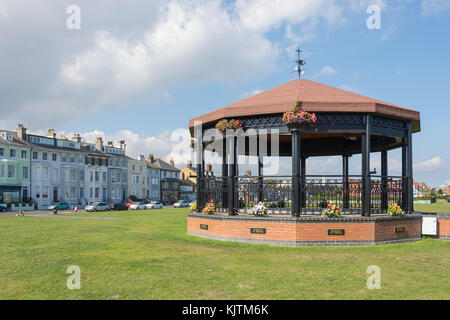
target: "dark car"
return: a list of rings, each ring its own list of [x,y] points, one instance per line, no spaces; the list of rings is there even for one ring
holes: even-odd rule
[[[129,208],[128,206],[122,203],[116,203],[111,206],[110,210],[115,211],[119,211],[128,210]]]
[[[6,212],[7,210],[7,208],[3,206],[0,206],[0,212]]]

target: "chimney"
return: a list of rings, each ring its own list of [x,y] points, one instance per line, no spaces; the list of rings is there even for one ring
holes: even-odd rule
[[[109,147],[113,147],[114,145],[113,146],[113,141],[108,141],[107,144]]]
[[[246,170],[246,173],[244,173],[248,176],[251,176],[251,170],[250,169]]]
[[[171,166],[175,166],[174,160],[172,157],[170,160],[170,164]]]
[[[60,139],[65,140],[66,140],[68,139],[64,136],[66,135],[60,135]]]
[[[81,143],[81,138],[80,134],[76,133],[74,133],[72,139],[72,141],[76,142]]]
[[[187,163],[187,167],[190,168],[192,168],[192,162],[189,160]]]
[[[212,173],[212,164],[211,163],[207,163],[206,168],[206,173]]]
[[[120,150],[121,148],[124,152],[125,155],[126,151],[126,145],[125,140],[120,140],[119,143]]]
[[[26,135],[27,129],[23,127],[23,125],[22,124],[18,124],[17,133],[17,134],[19,138],[20,139],[25,141],[26,139]]]
[[[145,159],[144,155],[139,155],[138,160],[140,161],[144,161]]]
[[[56,134],[54,129],[49,129],[47,134],[47,138],[48,137],[55,139],[56,138]]]
[[[103,141],[101,137],[97,137],[95,145],[96,149],[96,150],[101,151],[103,151]]]
[[[153,154],[149,154],[148,159],[148,160],[151,164],[154,160],[154,158]]]

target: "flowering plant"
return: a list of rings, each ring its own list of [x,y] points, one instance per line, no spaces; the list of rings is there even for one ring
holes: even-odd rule
[[[397,216],[402,215],[405,213],[397,203],[393,203],[391,204],[390,204],[387,211],[389,215],[393,216]]]
[[[224,119],[218,122],[217,121],[216,127],[217,133],[221,135],[228,129],[233,129],[236,131],[242,130],[244,128],[243,127],[239,120],[231,119],[233,120],[231,120]]]
[[[328,217],[338,217],[342,214],[338,207],[333,203],[329,203],[327,206],[327,208],[322,211],[322,215]]]
[[[197,208],[197,202],[195,201],[190,207],[190,211],[192,212],[196,212]]]
[[[250,211],[250,214],[256,216],[263,216],[267,215],[267,209],[264,203],[263,202],[259,202],[258,204],[253,207]]]
[[[195,143],[195,142],[192,138],[190,141],[190,148],[194,149]]]
[[[214,200],[211,200],[210,202],[206,204],[207,205],[203,208],[202,212],[206,214],[210,215],[214,214],[215,210],[215,207]]]
[[[298,100],[296,100],[296,104],[293,110],[294,111],[284,112],[282,120],[284,124],[293,127],[301,127],[312,126],[317,120],[315,113],[309,113],[303,110],[299,107],[299,103],[300,104]]]

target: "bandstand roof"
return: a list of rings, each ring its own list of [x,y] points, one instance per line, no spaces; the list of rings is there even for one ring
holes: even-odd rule
[[[402,120],[411,121],[413,132],[420,131],[420,112],[405,108],[394,104],[371,98],[358,94],[333,87],[309,80],[303,79],[291,81],[274,88],[248,98],[241,100],[229,105],[190,120],[188,125],[192,130],[195,121],[200,121],[204,124],[218,121],[224,118],[234,118],[282,113],[292,110],[298,92],[299,99],[302,103],[303,109],[309,112],[360,113],[369,113]]]

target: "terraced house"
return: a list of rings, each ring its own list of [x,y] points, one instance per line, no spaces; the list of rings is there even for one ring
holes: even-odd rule
[[[143,199],[147,198],[147,164],[143,155],[139,155],[138,161],[129,157],[128,164],[128,189],[130,197],[134,196],[138,199]]]
[[[0,205],[9,207],[13,204],[18,204],[30,197],[30,170],[31,166],[30,161],[30,147],[28,143],[21,138],[26,134],[26,130],[21,124],[18,127],[17,133],[12,131],[0,130]]]
[[[160,189],[161,179],[160,168],[155,164],[154,163],[154,159],[155,161],[153,154],[148,155],[147,166],[147,198],[151,200],[161,200],[161,187]]]

